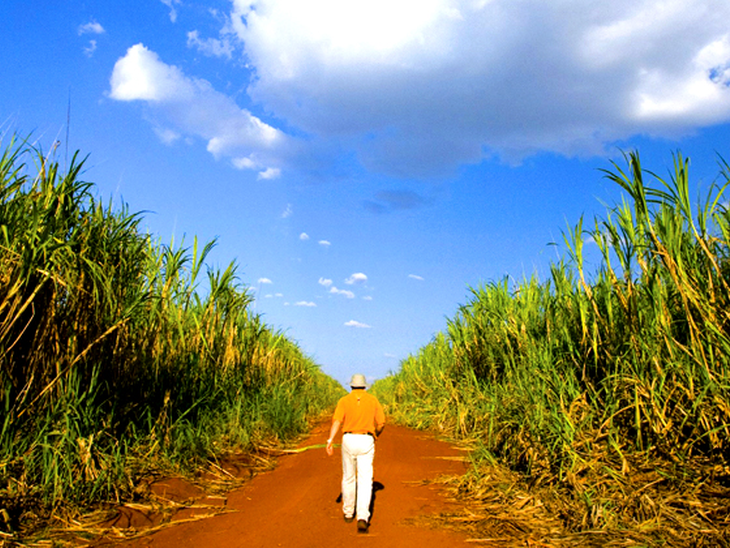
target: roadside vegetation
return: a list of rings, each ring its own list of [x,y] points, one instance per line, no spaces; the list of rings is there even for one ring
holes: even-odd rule
[[[721,159],[718,178],[700,192],[690,182],[688,158],[675,154],[673,171],[666,178],[642,168],[638,153],[630,153],[604,173],[623,189],[624,200],[587,224],[583,219],[563,234],[567,256],[552,265],[547,279],[530,278],[516,284],[506,279],[471,289],[470,301],[460,307],[441,334],[401,363],[400,370],[372,387],[398,421],[414,427],[434,429],[462,441],[473,450],[469,474],[451,483],[455,494],[469,501],[469,512],[450,517],[450,522],[469,526],[476,539],[491,539],[490,546],[629,546],[730,546],[730,466],[730,220],[726,188],[730,180],[730,167]],[[587,269],[587,251],[598,257],[596,268]]]
[[[38,520],[47,520],[55,513],[134,498],[137,479],[152,473],[185,473],[234,451],[250,451],[292,440],[334,403],[344,390],[282,333],[266,324],[251,308],[252,295],[238,280],[235,262],[224,269],[206,267],[205,260],[214,244],[164,245],[140,230],[140,216],[96,198],[93,185],[82,180],[84,161],[75,154],[63,173],[55,157],[13,137],[0,155],[0,544],[13,539]]]

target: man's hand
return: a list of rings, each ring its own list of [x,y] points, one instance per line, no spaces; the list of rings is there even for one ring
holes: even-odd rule
[[[334,452],[333,447],[333,443],[334,439],[338,432],[341,425],[341,421],[333,420],[330,431],[329,437],[327,441],[326,451],[328,456],[332,456]]]

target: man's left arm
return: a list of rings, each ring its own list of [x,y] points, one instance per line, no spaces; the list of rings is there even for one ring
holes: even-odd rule
[[[376,409],[375,420],[375,438],[377,439],[381,434],[385,427],[385,416],[382,407],[379,402]]]

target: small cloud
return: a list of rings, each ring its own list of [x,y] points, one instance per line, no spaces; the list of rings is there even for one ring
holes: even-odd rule
[[[354,273],[344,281],[346,284],[351,285],[358,283],[362,283],[366,282],[368,278],[367,277],[364,273]]]
[[[294,304],[294,306],[305,307],[317,307],[316,303],[309,301],[299,301]]]
[[[332,243],[326,240],[321,240],[317,243],[320,245],[324,247],[329,247],[331,244]]]
[[[420,281],[424,281],[424,278],[418,275],[413,274],[409,274],[408,277],[408,278]]]
[[[241,170],[246,169],[256,169],[257,165],[251,158],[247,157],[236,158],[232,159],[232,163],[234,167]]]
[[[257,282],[260,284],[271,284],[273,283],[271,279],[263,277],[261,278],[259,278]]]
[[[231,158],[231,164],[236,168],[242,170],[258,170],[264,167],[256,157],[256,154],[252,154],[248,156],[236,157]],[[257,180],[272,180],[278,178],[281,174],[281,170],[278,168],[268,168],[260,172],[257,174]],[[222,149],[226,146],[221,144],[224,140],[213,138],[209,143],[208,150],[214,154],[214,156],[218,156],[218,152],[214,152],[214,149]]]
[[[303,232],[299,235],[299,239],[302,241],[306,241],[310,239],[309,235],[307,233]]]
[[[281,174],[281,170],[278,168],[274,168],[270,167],[265,170],[258,173],[257,180],[271,180],[279,178]]]
[[[371,301],[373,300],[372,296],[363,296],[362,299],[366,301]]]
[[[329,287],[332,286],[333,282],[333,280],[320,277],[318,281],[319,284],[325,287]]]
[[[341,290],[334,286],[332,286],[329,291],[330,293],[342,295],[350,299],[354,298],[355,296],[353,292],[348,290]]]
[[[274,294],[274,297],[278,298],[282,298],[283,296],[283,294],[281,293],[278,293]]]
[[[102,34],[106,31],[101,24],[92,19],[89,23],[82,25],[78,28],[78,32],[79,36],[86,34]],[[93,41],[95,45],[95,41]]]
[[[374,213],[385,213],[398,210],[410,210],[420,208],[429,205],[431,201],[412,191],[406,190],[388,190],[377,192],[374,200],[363,201],[364,207]]]
[[[398,357],[394,354],[390,353],[384,353],[384,357],[390,359],[394,359]]]
[[[273,298],[273,295],[271,294],[267,294],[263,296],[265,297],[264,298],[268,299]]]
[[[154,131],[160,140],[166,145],[170,145],[177,141],[181,137],[180,134],[171,129],[159,127],[155,127]]]
[[[187,47],[194,47],[203,54],[210,57],[224,57],[228,59],[231,59],[234,48],[229,39],[225,38],[221,39],[209,38],[201,41],[198,30],[194,30],[187,33]]]
[[[596,234],[588,234],[590,235],[586,235],[583,239],[584,244],[589,245],[598,245],[598,243],[596,239]],[[599,239],[604,239],[607,237],[606,235],[601,233],[598,236]]]
[[[355,320],[351,320],[347,322],[346,321],[344,325],[348,327],[363,328],[368,329],[373,327],[369,325]]]
[[[83,53],[88,57],[92,57],[94,52],[97,48],[97,41],[95,40],[90,40],[88,46],[84,48]]]
[[[177,19],[177,12],[174,6],[181,4],[181,0],[161,0],[163,4],[167,6],[170,10],[169,16],[171,22],[175,23]]]
[[[281,217],[283,219],[289,218],[293,213],[293,210],[291,204],[287,204],[287,205],[284,211],[282,212]]]

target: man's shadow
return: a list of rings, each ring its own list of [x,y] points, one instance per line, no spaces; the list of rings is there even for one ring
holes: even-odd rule
[[[377,481],[373,481],[372,487],[371,498],[369,507],[370,517],[371,522],[375,512],[376,492],[386,489],[382,483]],[[340,493],[336,499],[336,503],[342,503],[342,493]]]

